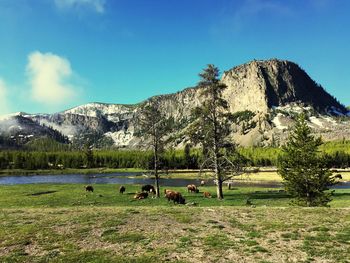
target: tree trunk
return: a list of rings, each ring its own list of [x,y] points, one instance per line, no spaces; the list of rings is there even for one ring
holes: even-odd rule
[[[155,140],[154,155],[154,170],[155,176],[156,192],[156,197],[159,198],[160,196],[159,178],[158,171],[158,146],[156,141]]]
[[[213,140],[214,160],[214,169],[215,177],[217,181],[217,199],[221,200],[224,198],[223,195],[223,191],[222,187],[223,181],[222,182],[221,172],[219,166],[219,154],[217,134],[218,133],[217,131],[216,118],[214,114],[214,136]]]
[[[214,170],[215,176],[217,183],[217,199],[221,199],[220,200],[224,198],[223,195],[223,191],[222,187],[223,183],[221,176],[221,172],[219,169],[218,151],[216,143],[216,140],[214,140]]]
[[[159,177],[157,173],[155,177],[156,191],[156,197],[159,198],[160,196],[160,190],[159,181]]]
[[[221,200],[224,198],[223,195],[223,183],[221,178],[220,177],[219,175],[217,178],[217,197],[220,201]]]
[[[306,197],[307,203],[307,207],[311,207],[311,197],[309,192],[305,195],[307,195],[307,199]]]

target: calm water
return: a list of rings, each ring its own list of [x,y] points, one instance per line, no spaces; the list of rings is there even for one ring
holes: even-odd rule
[[[22,184],[55,183],[68,183],[91,184],[154,184],[154,179],[143,176],[142,173],[128,172],[121,172],[123,173],[103,174],[91,174],[87,175],[83,174],[55,175],[35,175],[13,176],[8,176],[0,177],[0,184],[12,185],[17,184]],[[166,186],[182,186],[190,184],[200,184],[201,179],[174,179],[160,178],[160,184]],[[208,185],[214,184],[212,180],[208,181]]]
[[[0,185],[30,184],[47,183],[68,183],[91,184],[154,184],[154,179],[143,176],[142,173],[130,172],[119,172],[121,173],[105,174],[91,174],[87,175],[81,174],[59,175],[35,175],[13,176],[6,176],[0,177]],[[164,186],[184,186],[191,184],[200,185],[201,179],[194,179],[160,178],[160,184]],[[277,182],[263,182],[259,183],[253,182],[247,182],[235,181],[233,186],[248,186],[276,188],[282,187],[282,184]],[[333,187],[337,189],[350,189],[350,182],[345,182]],[[207,185],[214,185],[214,181],[210,179],[205,181]]]

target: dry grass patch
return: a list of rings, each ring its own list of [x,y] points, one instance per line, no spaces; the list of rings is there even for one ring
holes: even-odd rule
[[[117,262],[122,257],[126,258],[124,262],[197,262],[305,262],[309,261],[322,262],[345,262],[350,252],[350,209],[302,208],[250,208],[222,207],[200,208],[174,206],[172,207],[147,207],[127,208],[115,207],[56,209],[29,209],[25,210],[7,209],[0,214],[0,262],[75,262],[79,256],[87,262]]]

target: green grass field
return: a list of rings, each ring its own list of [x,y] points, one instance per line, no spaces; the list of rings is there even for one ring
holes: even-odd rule
[[[98,184],[94,185],[94,193],[85,192],[83,184],[33,184],[31,185],[22,185],[0,186],[0,208],[51,208],[89,206],[103,207],[108,206],[134,207],[137,206],[173,206],[173,204],[168,202],[165,198],[148,198],[144,200],[134,200],[133,197],[135,193],[141,190],[141,186],[135,185],[126,185],[126,191],[123,195],[119,194],[119,185],[111,184]],[[220,201],[216,200],[216,191],[214,186],[208,186],[206,187],[200,187],[200,193],[187,193],[186,187],[166,187],[179,191],[186,199],[186,203],[195,203],[196,206],[204,207],[213,206],[245,206],[248,198],[254,206],[282,207],[286,207],[290,206],[291,199],[289,195],[279,189],[272,188],[244,187],[233,188],[229,191],[225,186],[224,191],[225,199]],[[330,203],[331,207],[350,207],[350,189],[344,190],[336,190],[334,200]],[[201,195],[205,190],[212,194],[213,198],[205,198]],[[162,187],[161,192],[166,188]]]
[[[230,190],[225,188],[225,200],[219,201],[214,198],[206,199],[200,194],[188,193],[184,187],[171,187],[183,193],[187,202],[196,206],[176,205],[162,197],[158,199],[134,200],[132,195],[141,188],[137,185],[126,185],[126,192],[122,195],[118,193],[119,186],[110,184],[94,185],[94,193],[86,193],[82,184],[36,184],[26,185],[0,186],[0,262],[191,262],[349,262],[350,246],[350,190],[337,190],[330,208],[303,208],[291,206],[289,195],[276,189],[243,187]],[[208,191],[215,195],[215,187],[200,187],[201,192]],[[253,205],[245,205],[248,198]]]

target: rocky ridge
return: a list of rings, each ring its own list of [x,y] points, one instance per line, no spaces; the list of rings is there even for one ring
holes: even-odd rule
[[[293,124],[296,114],[302,111],[307,113],[309,124],[317,134],[321,135],[327,140],[350,138],[350,122],[348,116],[348,110],[313,80],[295,63],[283,60],[272,59],[264,61],[253,61],[233,68],[223,73],[222,82],[228,85],[224,95],[230,105],[230,110],[236,117],[236,121],[232,123],[233,130],[231,137],[241,145],[276,145],[284,142],[287,134],[288,127]],[[34,115],[19,113],[15,116],[30,120],[40,126],[49,127],[60,132],[69,137],[72,142],[93,134],[95,140],[103,140],[104,146],[113,145],[119,147],[141,147],[140,138],[134,137],[135,127],[135,119],[144,105],[149,100],[157,100],[161,106],[161,110],[174,119],[177,129],[172,136],[176,138],[174,145],[180,147],[188,140],[184,132],[191,121],[190,115],[193,108],[201,104],[200,88],[194,87],[172,94],[156,96],[138,104],[132,105],[97,103],[91,103],[83,105],[61,112],[53,114],[38,114]],[[0,129],[1,133],[11,132],[7,128]],[[19,121],[17,117],[17,126],[22,127],[23,120]],[[5,127],[4,122],[0,117],[0,127]],[[30,131],[26,133],[30,135]]]

